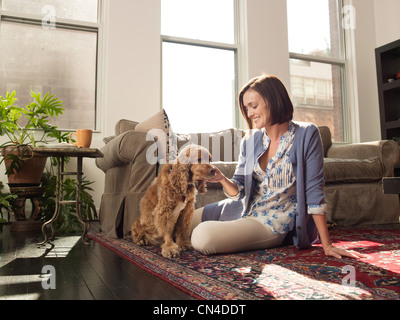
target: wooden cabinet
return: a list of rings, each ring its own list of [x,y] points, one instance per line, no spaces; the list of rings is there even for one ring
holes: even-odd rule
[[[400,40],[396,41],[375,49],[376,57],[376,62],[378,83],[381,129],[382,139],[388,139],[398,141],[400,145],[400,79],[396,79],[397,74],[400,72]]]

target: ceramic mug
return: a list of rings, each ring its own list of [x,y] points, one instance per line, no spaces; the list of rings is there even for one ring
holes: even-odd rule
[[[76,132],[70,133],[69,137],[69,141],[70,143],[75,145],[80,148],[89,148],[91,144],[92,138],[92,130],[86,129],[77,129]],[[75,135],[76,137],[76,143],[73,143],[72,140],[72,136]]]

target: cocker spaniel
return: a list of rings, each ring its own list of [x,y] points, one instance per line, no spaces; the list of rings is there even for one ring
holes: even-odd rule
[[[206,179],[210,179],[214,177],[215,173],[215,168],[210,164],[211,156],[207,149],[197,145],[189,145],[180,151],[176,164],[169,163],[164,166],[159,175],[154,181],[147,191],[140,203],[141,216],[135,222],[131,228],[133,240],[137,245],[161,245],[162,250],[161,252],[164,257],[171,258],[178,257],[181,251],[187,250],[191,248],[190,236],[190,227],[194,209],[195,199],[197,192],[202,193],[206,193]]]

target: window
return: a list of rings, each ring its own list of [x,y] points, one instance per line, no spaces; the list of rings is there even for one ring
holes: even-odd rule
[[[96,129],[97,74],[98,50],[98,37],[100,30],[99,17],[100,0],[0,0],[0,95],[4,95],[8,91],[16,91],[19,98],[18,105],[24,105],[31,102],[30,91],[44,93],[49,92],[62,100],[65,108],[64,115],[52,122],[61,129],[75,129],[79,128]]]
[[[179,133],[210,132],[230,128],[236,125],[237,65],[239,48],[237,38],[237,0],[161,0],[162,18],[162,104],[168,115],[173,131]]]
[[[314,123],[319,126],[328,126],[331,130],[333,141],[338,142],[344,142],[348,139],[345,127],[346,116],[345,89],[345,68],[346,64],[344,50],[343,31],[341,27],[341,11],[340,0],[287,0],[291,83],[291,94],[295,109],[294,119]]]

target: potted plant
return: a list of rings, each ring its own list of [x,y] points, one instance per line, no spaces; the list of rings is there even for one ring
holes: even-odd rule
[[[0,163],[4,161],[10,185],[40,185],[42,174],[46,163],[47,157],[34,154],[31,147],[38,147],[52,140],[59,140],[57,142],[68,141],[68,133],[63,134],[58,130],[56,126],[50,124],[48,119],[63,114],[63,103],[59,99],[48,93],[41,97],[40,93],[30,92],[34,101],[24,107],[20,107],[14,104],[17,102],[15,90],[10,94],[8,91],[5,97],[0,96],[0,136],[7,136],[9,140],[0,145],[2,158]]]

